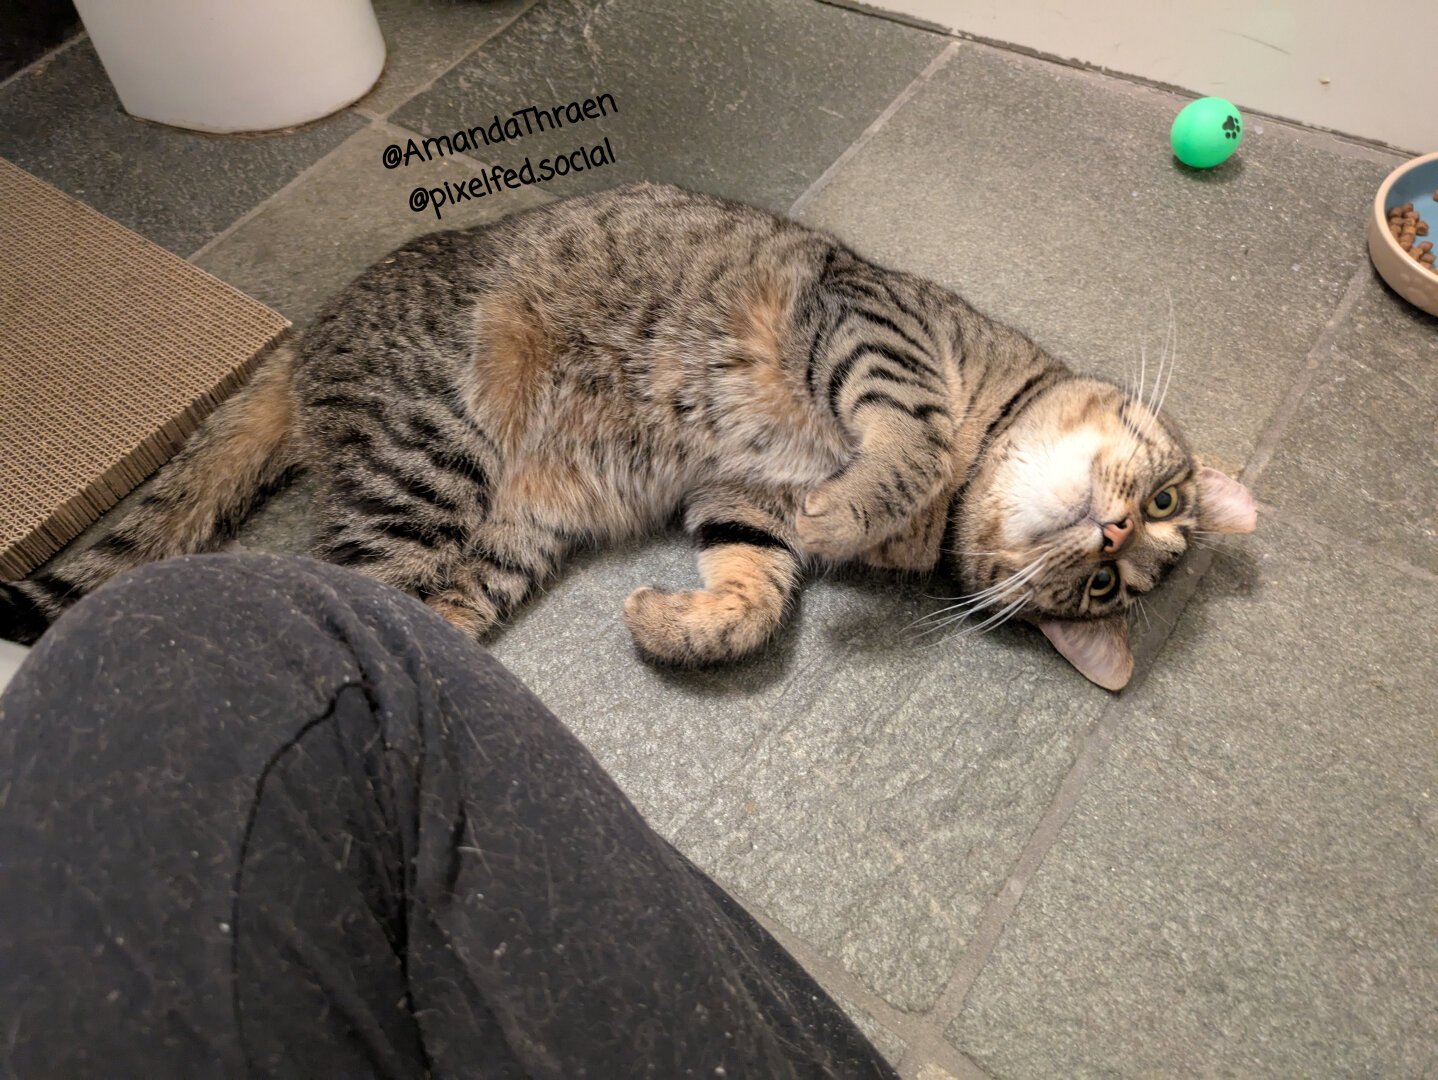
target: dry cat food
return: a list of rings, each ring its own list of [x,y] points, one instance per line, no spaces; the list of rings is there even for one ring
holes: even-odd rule
[[[1433,242],[1417,240],[1429,233],[1429,226],[1422,219],[1410,201],[1389,211],[1388,222],[1391,233],[1405,252],[1432,272],[1437,273]],[[1438,199],[1437,191],[1434,199]]]

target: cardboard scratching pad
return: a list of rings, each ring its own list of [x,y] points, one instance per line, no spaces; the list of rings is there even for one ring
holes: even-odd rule
[[[243,383],[259,354],[288,324],[284,317],[0,158],[0,580],[15,580],[37,567],[161,466],[210,411]]]

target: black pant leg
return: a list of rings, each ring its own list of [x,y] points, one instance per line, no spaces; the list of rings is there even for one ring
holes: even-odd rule
[[[240,1017],[256,998],[286,1012],[309,1037],[291,1048],[296,1076],[308,1052],[322,1053],[332,1069],[317,1075],[412,1074],[421,1041],[411,1013],[390,1004],[406,990],[398,956],[383,949],[382,923],[370,911],[365,880],[328,881],[322,920],[312,917],[313,880],[277,887],[269,870],[276,852],[299,854],[320,874],[326,838],[315,829],[350,803],[336,776],[316,777],[298,793],[302,829],[277,839],[257,795],[276,761],[303,762],[299,739],[324,717],[353,731],[364,723],[347,689],[382,682],[390,711],[406,709],[402,685],[374,667],[387,654],[376,634],[413,605],[370,588],[349,596],[350,581],[318,574],[310,563],[256,557],[204,557],[157,565],[128,576],[75,607],[46,635],[0,700],[0,773],[9,784],[0,813],[0,1011],[9,1026],[7,1070],[17,1076],[244,1076],[252,1049],[271,1050],[264,1022],[250,1025],[251,1048],[241,1037]],[[356,983],[363,1016],[315,1006],[293,959],[256,971],[255,953],[280,952],[280,941],[317,942],[336,918],[344,919],[357,945],[315,974],[332,982],[339,1002],[344,981]],[[234,928],[270,911],[276,919],[265,931],[236,938]],[[246,842],[257,857],[248,877],[241,873]],[[344,966],[344,954],[361,954],[355,967]]]
[[[759,927],[649,829],[579,743],[499,665],[412,600],[343,571],[304,560],[232,556],[184,559],[139,571],[86,601],[58,623],[0,701],[0,768],[11,782],[0,812],[0,1008],[11,1022],[9,1067],[19,1075],[103,1072],[139,1076],[219,1074],[535,1076],[889,1076],[862,1036]]]

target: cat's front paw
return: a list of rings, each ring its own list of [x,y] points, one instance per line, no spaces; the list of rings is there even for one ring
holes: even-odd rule
[[[874,567],[910,572],[929,572],[936,566],[940,558],[951,493],[945,491],[890,537],[865,551],[862,556],[862,562]]]
[[[736,660],[762,646],[776,628],[783,613],[783,598],[768,604],[738,593],[717,594],[700,590],[674,593],[646,587],[631,592],[624,605],[625,621],[638,648],[648,658],[668,665],[699,666]]]
[[[624,606],[625,622],[637,646],[645,656],[664,663],[681,664],[687,660],[688,649],[685,640],[684,623],[689,605],[681,594],[677,595],[650,587],[643,587],[633,591],[626,600]]]
[[[835,561],[850,559],[872,546],[879,537],[871,535],[868,528],[869,515],[861,503],[834,489],[834,485],[826,484],[808,495],[795,523],[796,535],[805,554]]]

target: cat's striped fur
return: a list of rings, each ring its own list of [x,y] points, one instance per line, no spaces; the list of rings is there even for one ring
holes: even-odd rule
[[[0,632],[31,639],[69,602],[140,562],[214,547],[260,492],[300,465],[320,478],[316,553],[414,593],[459,628],[479,636],[557,572],[567,551],[659,528],[678,512],[697,542],[704,589],[676,594],[641,588],[627,599],[625,617],[640,648],[664,662],[693,663],[732,659],[760,647],[779,626],[807,559],[862,559],[879,566],[928,571],[939,561],[946,535],[963,585],[1027,616],[1090,620],[1119,612],[1133,594],[1147,591],[1182,551],[1203,507],[1199,472],[1166,421],[1139,400],[1105,383],[1077,376],[1017,332],[987,319],[939,285],[866,262],[829,236],[740,204],[646,183],[525,212],[477,230],[436,233],[405,246],[355,280],[300,337],[280,345],[244,390],[218,410],[160,475],[141,505],[86,554],[0,594]],[[1100,607],[1083,592],[1101,558],[1093,543],[1104,514],[1140,505],[1162,481],[1181,490],[1183,513],[1141,529],[1119,597]],[[1014,505],[1064,439],[1096,428],[1107,434],[1083,439],[1091,482],[1061,496],[1062,514]],[[1041,570],[1006,588],[1042,555]]]

